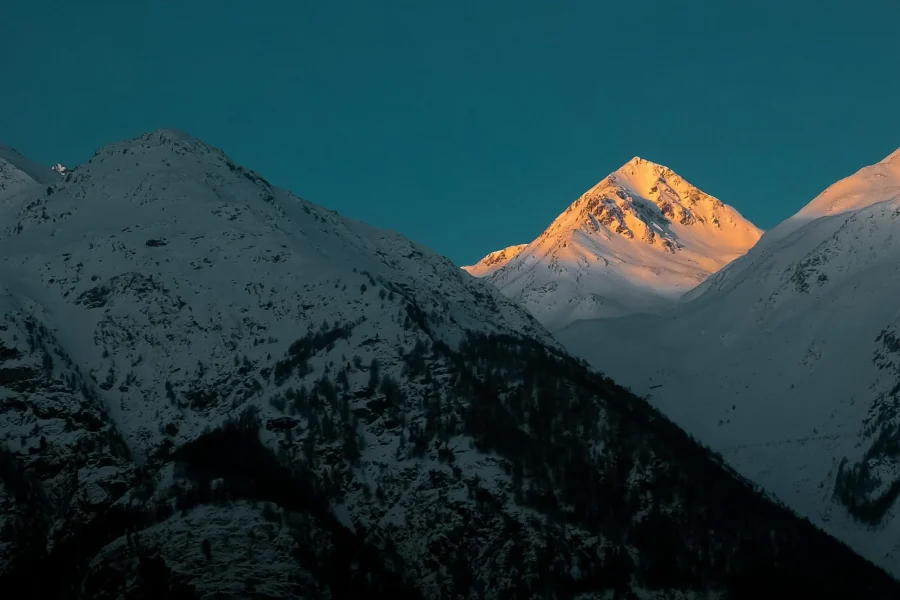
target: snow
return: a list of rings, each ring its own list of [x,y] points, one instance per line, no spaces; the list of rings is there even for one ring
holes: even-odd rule
[[[266,423],[286,416],[276,405],[288,387],[308,389],[324,373],[346,368],[350,390],[365,390],[373,358],[382,372],[407,386],[402,357],[425,334],[404,322],[412,306],[427,314],[431,339],[456,347],[466,331],[520,334],[558,348],[545,329],[486,282],[472,278],[445,258],[396,234],[345,218],[274,187],[257,174],[236,165],[219,150],[182,133],[163,130],[101,148],[89,162],[68,171],[49,187],[28,178],[23,188],[0,201],[0,305],[7,320],[0,337],[6,348],[20,348],[35,371],[42,371],[40,349],[26,347],[33,338],[25,324],[9,325],[12,316],[45,327],[54,355],[58,379],[49,373],[21,411],[8,410],[0,427],[0,441],[24,460],[52,460],[79,474],[85,515],[111,500],[132,460],[143,467],[170,443],[175,449],[251,406]],[[335,516],[348,527],[404,527],[394,536],[406,560],[415,564],[441,535],[433,520],[451,505],[475,505],[453,473],[431,448],[423,459],[399,456],[399,434],[378,418],[367,424],[363,417],[358,434],[365,439],[359,463],[341,484],[341,496],[333,505]],[[194,570],[203,535],[222,545],[232,533],[267,528],[259,510],[237,505],[211,519],[202,508],[143,530],[175,562]],[[284,356],[292,343],[325,325],[354,325],[352,332],[308,360],[310,372],[275,385],[269,367]],[[76,445],[98,437],[95,454],[108,453],[106,432],[66,428],[68,411],[102,413],[129,447],[128,463],[84,458]],[[217,554],[217,568],[247,570],[248,559],[236,551]],[[460,449],[464,479],[493,459]],[[70,399],[69,378],[98,394],[79,406]],[[340,444],[317,441],[316,455],[345,461]],[[275,450],[285,449],[285,433],[262,428],[262,441]],[[39,426],[47,438],[47,450],[20,443]],[[98,563],[121,554],[128,540],[120,539],[104,549]],[[350,395],[350,411],[363,411],[377,398]],[[309,433],[308,422],[297,420],[295,451]],[[379,484],[387,489],[388,504],[365,497]],[[519,514],[512,500],[490,527]],[[210,523],[187,548],[185,537],[208,517]],[[408,423],[424,422],[422,409],[403,410]],[[161,493],[172,485],[170,472],[154,476]],[[73,520],[61,517],[53,526],[62,535],[71,528]],[[202,582],[210,591],[220,589],[212,574]],[[272,529],[267,536],[281,540],[284,532]],[[30,406],[45,414],[40,424]],[[444,476],[441,483],[431,482],[436,471]],[[273,550],[272,561],[285,559]]]
[[[832,185],[785,223],[785,229],[790,230],[814,219],[862,209],[877,203],[900,196],[900,151],[896,151],[876,164],[865,167],[853,175]]]
[[[578,319],[664,312],[682,295],[755,245],[762,232],[741,216],[739,212],[696,188],[666,167],[636,157],[582,195],[535,240],[524,247],[492,253],[468,271],[474,275],[487,278],[507,296],[518,301],[552,332]]]
[[[488,254],[474,265],[461,267],[475,277],[484,277],[490,275],[503,267],[528,245],[526,244],[521,244],[508,247]]]
[[[268,355],[281,357],[290,343],[326,322],[336,324],[365,319],[355,331],[355,343],[376,336],[394,345],[398,337],[407,337],[396,316],[412,300],[425,311],[440,312],[449,323],[441,332],[455,346],[466,328],[486,331],[498,326],[549,340],[545,332],[483,282],[474,281],[446,260],[396,234],[343,218],[274,187],[254,173],[236,166],[220,151],[183,133],[161,130],[136,139],[106,146],[88,163],[69,172],[71,179],[50,195],[43,190],[11,197],[0,211],[0,281],[9,298],[54,327],[54,335],[76,358],[82,371],[99,383],[110,380],[110,411],[139,459],[163,441],[159,423],[179,422],[178,440],[190,439],[211,423],[225,418],[243,392],[241,382],[226,382],[237,358],[256,364]],[[167,382],[178,394],[200,386],[221,387],[224,401],[198,413],[184,410],[166,399]],[[405,290],[391,302],[379,297],[380,279]],[[479,309],[476,292],[501,304]],[[343,347],[346,356],[359,352],[368,364],[372,351]]]
[[[842,460],[849,466],[868,461],[874,478],[864,497],[869,501],[879,498],[887,485],[900,479],[896,457],[874,449],[874,458],[864,458],[877,435],[895,422],[900,356],[887,335],[900,331],[900,209],[900,151],[834,184],[787,221],[762,236],[757,245],[689,294],[667,314],[578,321],[558,332],[557,338],[571,351],[637,393],[642,394],[702,442],[721,453],[734,468],[895,576],[900,574],[900,522],[896,503],[872,526],[857,521],[833,492]]]
[[[59,181],[59,176],[53,172],[53,169],[35,162],[23,156],[14,149],[0,144],[0,163],[5,163],[14,167],[36,182],[44,184],[49,184]]]
[[[0,360],[10,376],[27,370],[29,379],[19,388],[3,385],[0,443],[37,477],[46,495],[50,547],[77,533],[111,505],[155,509],[158,521],[129,532],[113,526],[93,549],[77,545],[93,568],[82,581],[84,594],[135,573],[135,546],[159,552],[173,572],[192,581],[202,597],[314,596],[316,562],[297,562],[294,548],[311,549],[325,561],[334,545],[319,516],[261,501],[185,506],[165,517],[157,509],[175,507],[201,484],[165,456],[249,409],[261,419],[260,441],[308,480],[324,487],[335,521],[362,535],[392,563],[394,550],[427,598],[436,596],[450,538],[464,534],[473,577],[497,593],[512,579],[533,579],[537,568],[509,569],[511,546],[528,549],[530,566],[546,542],[546,514],[517,502],[513,462],[498,454],[479,450],[473,439],[449,427],[450,416],[464,414],[469,400],[454,397],[459,374],[449,358],[428,354],[422,377],[410,375],[405,359],[418,344],[440,342],[455,347],[466,331],[519,334],[550,348],[560,348],[543,327],[486,281],[473,278],[439,256],[401,236],[347,219],[272,186],[257,174],[235,164],[219,150],[180,132],[162,130],[100,149],[91,160],[45,185],[6,161],[24,187],[0,199]],[[686,251],[715,265],[709,250],[737,252],[758,232],[728,208],[694,189],[664,168],[636,159],[612,177],[617,180],[572,209],[569,238],[594,252],[576,252],[578,269],[649,277],[641,260],[652,258],[657,277],[675,279],[683,265],[662,260]],[[278,367],[294,342],[341,325],[345,331],[281,379]],[[557,540],[564,556],[591,556],[610,541],[601,529],[588,531],[573,522]],[[636,193],[662,196],[680,220],[717,218],[727,235],[684,229],[653,211],[663,205]],[[427,446],[411,451],[413,431],[422,431],[435,407],[447,416],[448,433],[429,436]],[[602,415],[571,434],[599,436],[586,451],[596,462],[608,456]],[[383,385],[389,376],[403,392],[401,400],[367,387],[376,359]],[[549,279],[529,293],[563,301],[566,278]],[[594,338],[634,358],[641,338],[628,334],[622,339]],[[834,431],[804,433],[813,455],[822,443],[837,443]],[[306,394],[317,381],[340,384],[340,397],[319,402],[328,392]],[[8,494],[0,494],[0,521],[20,519]],[[611,298],[592,292],[583,299],[592,311],[608,310]],[[807,352],[807,369],[831,356],[820,343]],[[585,206],[595,199],[625,224],[621,232],[599,211]],[[521,245],[493,258],[508,267],[519,260]],[[559,251],[546,266],[568,274],[567,254]],[[0,544],[0,573],[19,550]],[[639,244],[622,236],[630,232],[661,231]],[[649,476],[635,465],[626,479],[636,485]],[[900,370],[900,357],[886,353],[878,362]],[[226,478],[216,476],[209,489],[227,492]],[[647,287],[634,284],[635,303],[641,302]],[[658,592],[635,589],[638,597],[656,597]],[[672,364],[695,355],[677,352]],[[875,468],[889,476],[889,460]],[[642,189],[656,177],[657,192]],[[657,330],[661,349],[668,328]],[[761,452],[749,443],[742,451]],[[344,446],[356,442],[358,454]]]
[[[25,194],[44,185],[60,182],[60,176],[51,169],[37,164],[24,157],[14,150],[0,144],[0,204],[17,195]]]

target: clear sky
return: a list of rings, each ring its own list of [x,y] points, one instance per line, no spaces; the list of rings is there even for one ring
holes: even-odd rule
[[[399,231],[465,265],[498,247],[530,241],[587,188],[635,155],[667,165],[766,229],[793,213],[831,182],[887,155],[900,145],[900,4],[897,0],[623,1],[352,0],[291,1],[133,0],[5,1],[0,12],[0,141],[41,162],[77,164],[86,161],[97,147],[160,127],[180,128],[217,146],[277,184],[340,213]]]

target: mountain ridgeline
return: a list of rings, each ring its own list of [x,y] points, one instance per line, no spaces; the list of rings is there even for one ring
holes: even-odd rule
[[[606,318],[636,313],[659,313],[671,307],[678,298],[753,246],[763,233],[733,208],[696,188],[667,167],[636,157],[591,188],[559,215],[538,238],[528,244],[493,252],[474,265],[463,268],[475,277],[484,277],[498,287],[501,292],[529,310],[543,324],[553,332],[579,319]]]
[[[740,473],[896,576],[900,575],[898,500],[900,493],[900,314],[895,301],[900,293],[900,159],[899,150],[830,186],[794,215],[764,234],[756,246],[686,295],[681,303],[665,315],[584,321],[559,331],[556,336],[568,349],[640,394],[652,395],[651,402],[687,431],[718,452]],[[600,344],[596,340],[620,340],[620,344]]]
[[[73,168],[49,185],[16,173],[17,186],[1,193],[0,276],[0,585],[34,598],[505,598],[897,598],[900,584],[835,540],[762,494],[649,404],[567,354],[533,318],[486,284],[405,238],[346,219],[281,190],[211,147],[180,132],[160,131],[101,149],[88,164]]]

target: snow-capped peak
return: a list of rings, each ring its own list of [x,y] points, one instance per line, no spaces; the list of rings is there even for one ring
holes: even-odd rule
[[[506,263],[490,269],[477,266],[466,270],[477,276],[486,276],[506,294],[519,300],[544,324],[553,329],[577,319],[660,310],[754,245],[763,233],[732,208],[694,186],[667,167],[636,156],[590,189],[572,204],[531,244],[501,258]],[[489,263],[499,258],[488,254],[482,262]]]
[[[164,148],[179,156],[187,154],[208,155],[225,158],[225,154],[221,150],[186,133],[175,129],[157,129],[130,140],[112,143],[105,146],[96,151],[95,156],[121,154],[126,155],[130,152],[137,152],[154,148]]]
[[[833,184],[792,217],[765,234],[754,248],[686,295],[674,310],[657,318],[631,318],[582,322],[557,333],[557,338],[572,351],[639,393],[652,393],[654,404],[689,432],[723,455],[738,472],[759,484],[798,512],[842,539],[870,559],[900,576],[900,505],[896,491],[900,483],[900,465],[896,448],[900,394],[900,313],[895,302],[900,293],[900,150]],[[627,339],[627,348],[596,340]]]
[[[527,244],[519,244],[489,253],[474,265],[461,267],[475,277],[484,277],[491,274],[505,265],[527,247]]]
[[[571,360],[541,327],[492,288],[406,238],[344,218],[279,189],[201,141],[163,131],[105,148],[54,185],[37,185],[0,203],[0,456],[5,481],[0,487],[0,580],[32,597],[149,597],[419,597],[540,596],[556,582],[601,598],[621,586],[645,598],[688,586],[692,598],[741,591],[755,573],[730,568],[734,539],[747,541],[774,590],[754,588],[755,598],[802,586],[812,596],[897,598],[898,584],[739,483],[712,457],[648,411],[644,403]],[[659,579],[659,557],[688,562],[700,555],[699,569]],[[621,500],[616,511],[590,510],[610,494]],[[829,579],[815,578],[825,562],[843,567]],[[725,502],[746,516],[736,524]],[[611,480],[608,465],[627,463]],[[667,534],[662,556],[655,533]],[[699,482],[710,493],[691,494]]]
[[[644,166],[652,168],[653,167],[661,167],[661,165],[645,159],[639,156],[633,156],[628,162],[623,165],[622,169],[628,166]]]
[[[477,330],[510,317],[510,331],[526,331],[547,338],[536,324],[507,302],[485,304],[478,314],[476,293],[492,299],[496,292],[460,272],[450,261],[399,236],[344,218],[275,187],[259,175],[234,163],[220,150],[183,134],[162,129],[125,142],[106,145],[52,190],[34,188],[33,193],[0,204],[0,283],[38,301],[60,320],[59,338],[79,349],[84,368],[98,379],[127,370],[146,378],[144,391],[132,384],[118,394],[146,413],[119,414],[122,433],[139,435],[141,443],[131,450],[138,456],[149,456],[164,437],[157,436],[156,426],[179,411],[161,400],[163,383],[176,390],[229,378],[235,351],[259,361],[268,352],[279,353],[322,323],[372,321],[356,329],[397,344],[397,332],[374,329],[386,310],[388,321],[414,303],[453,323],[432,334],[455,345],[467,329]],[[103,355],[92,333],[97,327],[117,346]],[[130,313],[122,320],[115,316],[146,300],[147,313]],[[151,391],[159,406],[150,407],[140,394]],[[139,433],[150,422],[153,435]],[[186,369],[199,359],[205,366]]]
[[[635,156],[611,174],[611,176],[633,181],[636,183],[641,182],[647,187],[652,187],[660,177],[673,176],[680,178],[670,169],[664,165],[636,156]]]
[[[616,171],[622,171],[629,167],[633,168],[653,170],[651,169],[669,170],[664,166],[649,160],[645,159],[639,156],[634,156],[619,169]]]
[[[578,230],[597,231],[604,225],[618,235],[631,240],[638,240],[667,252],[675,252],[682,245],[681,240],[688,232],[701,235],[703,244],[731,250],[732,258],[745,252],[761,235],[761,231],[743,218],[737,211],[697,188],[667,167],[641,158],[635,157],[589,190],[567,209],[541,236],[555,237]],[[680,225],[683,230],[679,236],[673,229]]]
[[[805,223],[815,219],[861,209],[900,196],[900,148],[878,163],[862,168],[854,174],[839,181],[829,187],[792,217],[778,227],[778,231],[786,233]]]

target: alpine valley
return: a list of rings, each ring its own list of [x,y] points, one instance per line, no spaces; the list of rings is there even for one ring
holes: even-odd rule
[[[214,148],[180,132],[163,130],[101,148],[87,164],[54,172],[3,148],[0,162],[0,589],[22,598],[146,599],[155,598],[672,598],[898,598],[900,583],[835,539],[767,497],[643,400],[569,356],[535,319],[492,287],[404,237],[352,221],[279,189]],[[886,298],[889,278],[857,279],[860,267],[896,268],[870,245],[888,246],[896,209],[885,203],[817,220],[778,243],[809,257],[782,276],[783,264],[759,272],[776,254],[755,252],[712,280],[692,310],[702,311],[706,296],[740,289],[739,280],[780,282],[755,310],[765,318],[755,340],[787,334],[813,336],[816,343],[797,375],[760,377],[788,405],[780,427],[797,431],[801,415],[825,415],[810,425],[826,426],[849,414],[872,417],[869,449],[840,441],[850,458],[838,468],[826,443],[806,448],[811,481],[822,464],[847,481],[844,504],[875,522],[883,494],[868,484],[890,470],[895,431],[889,378],[896,380],[897,343]],[[581,230],[573,240],[606,234],[667,259],[661,275],[679,290],[746,250],[759,233],[732,211],[655,166],[634,164],[635,173],[653,172],[656,183],[618,175],[607,191],[584,198],[568,216],[597,223],[594,235]],[[868,348],[836,348],[826,332],[857,327],[841,311],[877,310],[879,332],[859,331]],[[730,365],[726,354],[699,377],[705,393],[688,399],[713,414],[716,394],[730,393],[716,367]],[[818,296],[832,327],[811,327],[791,310]],[[836,388],[839,374],[881,373],[877,390]],[[761,413],[775,403],[774,395],[731,412],[755,415],[761,436],[776,433]],[[544,243],[537,241],[496,274],[512,273]],[[812,394],[791,405],[789,382]],[[714,249],[715,260],[700,259],[700,241]],[[850,424],[818,435],[853,434]],[[692,340],[716,324],[705,321]],[[607,337],[608,348],[627,343]]]
[[[798,213],[766,233],[752,249],[686,295],[680,304],[668,313],[576,322],[557,334],[567,348],[639,394],[648,395],[654,406],[724,457],[728,464],[800,513],[896,576],[900,573],[900,329],[900,155],[899,151],[828,188]]]
[[[752,247],[763,233],[728,205],[698,189],[667,168],[636,157],[575,200],[534,242],[491,253],[475,265],[463,268],[475,276],[489,279],[501,292],[529,310],[541,322],[553,332],[578,319],[613,317],[636,313],[658,313],[667,310],[685,293]]]

